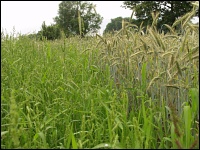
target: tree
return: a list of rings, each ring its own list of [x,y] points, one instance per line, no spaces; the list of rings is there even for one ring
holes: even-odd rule
[[[41,40],[42,38],[42,36],[46,38],[48,39],[46,40],[52,40],[59,39],[61,36],[61,32],[58,26],[55,24],[53,25],[52,23],[50,26],[46,26],[45,21],[44,21],[42,25],[42,27],[41,31],[38,32],[38,36],[39,36]]]
[[[187,1],[124,1],[124,6],[122,6],[122,7],[131,9],[135,11],[135,15],[139,22],[144,22],[144,25],[149,25],[152,23],[152,19],[151,12],[156,12],[156,11],[160,13],[159,19],[158,20],[158,24],[157,28],[161,28],[163,24],[165,24],[172,25],[176,19],[177,19],[188,12],[192,10],[193,6],[192,6],[191,2]]]
[[[140,22],[137,21],[139,20],[132,19],[129,17],[121,18],[123,17],[118,17],[110,20],[112,21],[106,25],[106,29],[103,31],[103,34],[108,33],[113,33],[114,31],[118,31],[122,29],[122,20],[131,24],[137,25],[138,27],[140,26]],[[135,26],[131,26],[133,27],[129,27],[131,28],[135,28]]]
[[[104,33],[115,31],[117,30],[117,31],[121,29],[122,27],[122,19],[124,18],[120,17],[118,17],[110,20],[112,21],[106,25],[106,30],[105,28]]]
[[[102,23],[102,19],[104,19],[98,14],[97,14],[94,6],[92,3],[81,1],[62,1],[59,5],[58,16],[55,17],[54,20],[59,27],[61,29],[62,29],[67,36],[72,35],[77,35],[81,33],[83,35],[87,34],[88,33],[92,33],[97,32],[100,28],[100,24]],[[80,15],[80,16],[78,15],[79,13]]]
[[[130,18],[128,17],[124,18],[120,17],[118,17],[110,20],[112,21],[106,25],[106,28],[103,33],[104,34],[109,32],[118,31],[122,28],[122,20],[123,18],[125,22],[129,22],[130,20]],[[136,20],[133,19],[132,18],[130,23],[132,23],[136,24]]]

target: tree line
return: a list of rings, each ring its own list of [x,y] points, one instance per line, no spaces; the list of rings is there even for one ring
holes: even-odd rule
[[[102,23],[103,17],[96,12],[95,5],[89,2],[85,1],[63,1],[59,5],[58,14],[59,15],[53,18],[55,23],[48,26],[43,21],[40,32],[39,30],[37,34],[30,34],[29,37],[36,37],[40,39],[46,38],[48,40],[52,40],[61,38],[63,36],[68,37],[76,35],[80,35],[82,38],[86,35],[90,35],[97,32],[100,28],[100,24]],[[191,1],[124,1],[122,7],[126,9],[129,9],[133,11],[131,17],[127,17],[125,18],[119,17],[111,19],[111,22],[107,24],[105,31],[104,29],[104,34],[107,33],[120,30],[122,27],[122,18],[127,22],[140,26],[142,22],[144,28],[151,24],[153,20],[152,19],[151,12],[159,13],[157,25],[157,29],[161,29],[166,31],[166,29],[162,29],[163,24],[173,25],[174,21],[183,15],[192,10],[193,6],[192,7]],[[199,9],[196,14],[199,18]],[[132,18],[133,14],[136,18]]]

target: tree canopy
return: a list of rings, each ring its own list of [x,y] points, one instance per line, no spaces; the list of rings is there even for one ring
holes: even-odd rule
[[[120,17],[118,17],[110,20],[112,21],[106,25],[106,30],[105,28],[104,33],[108,32],[117,31],[115,30],[120,30],[122,27],[122,19],[124,18]]]
[[[124,17],[126,18],[118,17],[110,20],[112,21],[106,25],[106,28],[103,33],[105,34],[106,33],[115,31],[119,31],[122,27],[122,20],[123,18],[125,22],[128,22],[136,24],[138,24],[137,21],[138,20],[132,19],[131,18],[131,22],[130,21],[130,17]]]
[[[55,17],[54,20],[59,27],[61,29],[62,29],[67,36],[72,35],[77,35],[81,33],[83,35],[87,34],[88,33],[92,33],[97,32],[100,28],[100,24],[102,23],[103,17],[99,16],[101,15],[97,13],[96,12],[95,8],[93,4],[85,1],[62,1],[59,5],[58,16]]]
[[[39,36],[41,40],[42,38],[42,36],[46,38],[48,39],[46,40],[53,40],[57,39],[61,37],[61,32],[57,25],[55,23],[54,25],[52,24],[49,26],[48,27],[45,23],[45,20],[42,25],[42,27],[41,31],[38,32],[38,36]]]
[[[181,16],[192,10],[193,7],[190,1],[124,1],[122,7],[132,9],[130,10],[134,10],[135,15],[139,23],[140,21],[140,24],[143,20],[144,24],[145,25],[149,25],[151,22],[152,24],[152,19],[151,12],[158,12],[160,13],[157,27],[160,28],[164,24],[172,25],[176,19],[177,19]],[[197,13],[198,15],[198,12]]]

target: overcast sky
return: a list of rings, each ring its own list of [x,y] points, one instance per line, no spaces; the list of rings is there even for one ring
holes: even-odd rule
[[[9,33],[13,31],[13,27],[15,27],[16,32],[20,32],[24,34],[31,32],[36,32],[40,30],[42,24],[44,20],[46,24],[47,25],[51,25],[49,24],[54,23],[53,18],[58,15],[58,10],[60,1],[1,1],[1,31],[6,29],[7,33]],[[100,33],[102,33],[106,26],[111,20],[112,19],[120,16],[123,17],[130,17],[132,12],[131,10],[120,7],[123,3],[123,1],[92,1],[93,4],[96,4],[96,11],[104,18],[101,27]]]
[[[8,32],[6,33],[10,33],[13,31],[13,27],[15,27],[15,31],[20,33],[23,34],[35,32],[38,32],[41,28],[43,21],[45,21],[46,25],[51,25],[49,24],[54,23],[53,18],[58,15],[58,10],[59,6],[58,6],[61,1],[1,1],[1,31]],[[120,7],[123,5],[123,1],[89,1],[96,5],[97,14],[98,13],[104,18],[102,23],[101,26],[100,35],[106,27],[106,26],[111,20],[112,19],[118,17],[130,17],[132,12],[131,10]]]

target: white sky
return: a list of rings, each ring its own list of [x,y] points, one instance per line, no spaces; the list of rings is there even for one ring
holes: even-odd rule
[[[53,18],[59,15],[58,14],[59,5],[62,1],[1,1],[1,30],[5,31],[10,34],[13,30],[13,26],[15,29],[16,33],[19,32],[23,34],[35,32],[37,32],[42,29],[40,28],[44,20],[46,24],[47,25],[51,25],[49,24],[54,23]],[[120,16],[123,17],[130,17],[132,12],[131,10],[120,7],[123,3],[123,1],[89,1],[96,5],[96,11],[104,18],[101,27],[100,33],[102,33],[106,26],[111,20],[112,19]]]
[[[13,32],[13,27],[15,27],[15,33],[21,32],[19,33],[23,34],[35,32],[37,32],[42,29],[40,28],[44,20],[46,24],[47,25],[51,25],[49,24],[54,23],[53,18],[59,15],[56,13],[58,13],[59,6],[57,6],[62,2],[60,1],[1,1],[1,31],[5,31],[9,34]],[[107,25],[111,20],[112,19],[118,17],[130,17],[132,12],[131,10],[120,7],[123,5],[123,1],[89,1],[96,5],[97,14],[98,13],[103,17],[103,21],[101,25],[100,34],[102,34]],[[198,21],[193,21],[196,22]]]

